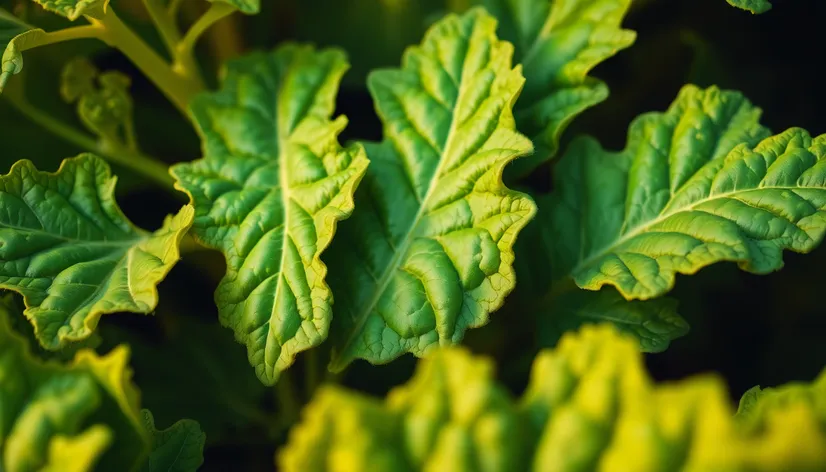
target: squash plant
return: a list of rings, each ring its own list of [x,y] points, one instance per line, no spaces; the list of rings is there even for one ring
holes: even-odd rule
[[[814,380],[746,392],[735,410],[719,376],[703,375],[676,382],[655,382],[646,372],[642,352],[661,352],[690,330],[670,293],[678,277],[726,261],[751,274],[768,274],[784,267],[784,252],[811,253],[826,233],[826,138],[797,127],[773,131],[761,123],[761,110],[739,91],[685,84],[665,110],[643,113],[631,122],[621,151],[585,135],[564,139],[571,121],[608,98],[608,85],[590,75],[592,69],[634,43],[636,34],[622,26],[632,0],[491,0],[411,3],[358,1],[327,9],[334,24],[349,7],[374,22],[372,50],[402,42],[393,32],[427,30],[392,66],[359,71],[348,80],[348,51],[294,40],[242,52],[238,16],[290,9],[257,0],[18,0],[0,12],[2,122],[23,134],[56,136],[82,152],[72,157],[1,154],[8,172],[0,177],[0,289],[0,421],[0,470],[284,470],[289,471],[826,470],[826,370]],[[352,124],[336,110],[342,80],[346,89],[368,92],[381,124],[381,137],[343,135]],[[505,369],[523,375],[521,388],[497,381],[484,346],[524,341],[526,333],[540,336],[539,350],[525,346]],[[346,371],[371,365],[386,381],[401,382],[415,358],[421,358],[411,379],[382,399],[348,387]],[[161,223],[137,225],[117,203],[136,191],[144,212],[158,201],[139,193],[146,182],[171,210]],[[62,67],[49,93],[28,58],[82,39],[99,40],[84,53],[50,55],[42,67]],[[167,298],[163,281],[177,271],[213,282],[214,298],[192,284]],[[198,137],[201,156],[155,159],[147,149],[178,153],[188,124]],[[132,64],[119,71],[98,60],[110,47]],[[769,2],[728,2],[757,14],[769,10]],[[263,443],[268,453],[264,462],[246,459],[247,450]],[[110,163],[131,178],[120,191]],[[173,107],[155,106],[150,82]],[[461,345],[492,320],[485,337]],[[130,314],[156,315],[151,327]],[[205,38],[211,41],[207,55],[195,48]],[[290,7],[305,13],[314,6],[300,2]],[[550,190],[535,184],[548,174]]]

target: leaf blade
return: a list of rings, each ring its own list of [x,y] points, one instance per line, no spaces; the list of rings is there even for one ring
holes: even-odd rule
[[[421,45],[407,49],[401,69],[374,71],[368,84],[384,125],[385,142],[365,145],[372,164],[356,196],[357,208],[330,249],[330,283],[337,298],[333,330],[333,357],[329,367],[337,371],[357,357],[381,364],[409,351],[419,355],[433,345],[458,342],[466,329],[485,324],[489,313],[499,307],[512,287],[513,242],[521,228],[532,218],[536,208],[528,196],[505,187],[500,178],[505,165],[530,151],[530,142],[516,131],[511,109],[523,82],[519,67],[511,68],[512,45],[495,38],[495,20],[479,8],[460,16],[450,15],[430,29]]]
[[[162,228],[154,233],[147,233],[131,224],[119,209],[114,198],[115,179],[104,160],[90,154],[83,154],[77,157],[66,159],[56,173],[38,171],[30,161],[24,160],[15,164],[7,175],[0,176],[0,199],[7,211],[0,215],[0,238],[3,243],[0,249],[0,288],[10,289],[23,295],[27,307],[25,313],[35,328],[35,335],[46,349],[59,349],[68,342],[82,340],[90,336],[102,315],[122,311],[149,314],[158,302],[157,286],[180,258],[178,244],[190,226],[194,212],[190,206],[183,207],[177,215],[168,217]]]
[[[147,460],[142,469],[148,472],[160,471],[169,472],[189,472],[196,471],[203,463],[203,449],[206,437],[198,423],[192,420],[180,420],[166,429],[160,431],[155,427],[154,418],[149,410],[143,409],[141,414],[145,430],[152,438],[152,449]]]
[[[346,219],[353,210],[353,193],[369,164],[362,147],[341,148],[336,138],[346,124],[344,116],[331,121],[336,90],[347,65],[343,52],[333,49],[316,52],[312,47],[289,44],[267,54],[255,54],[229,63],[220,92],[204,95],[194,101],[192,109],[202,137],[205,157],[195,163],[179,164],[171,168],[178,188],[188,193],[196,211],[193,233],[200,241],[225,253],[228,269],[215,294],[222,325],[233,328],[237,340],[247,346],[249,359],[264,384],[276,383],[279,373],[291,365],[297,353],[317,345],[325,339],[330,325],[332,294],[325,280],[327,269],[320,257],[333,238],[338,220]]]

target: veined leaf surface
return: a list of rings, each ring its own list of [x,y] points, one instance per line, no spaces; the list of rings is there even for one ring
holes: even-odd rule
[[[733,261],[746,271],[761,275],[782,268],[782,249],[808,253],[819,244],[826,228],[826,170],[824,136],[813,139],[805,130],[793,129],[761,141],[769,132],[757,123],[759,112],[737,93],[687,86],[667,112],[640,116],[632,123],[626,148],[621,153],[606,152],[590,137],[576,141],[561,162],[556,176],[557,189],[548,203],[544,230],[556,235],[553,254],[556,279],[570,275],[580,287],[592,290],[614,284],[627,299],[650,299],[671,290],[677,273],[689,274],[718,261]]]
[[[254,15],[260,12],[260,0],[209,0],[210,2],[217,3],[224,3],[232,6],[236,8],[240,11],[245,14],[250,14]]]
[[[511,110],[524,81],[519,68],[511,68],[512,45],[495,38],[495,20],[479,8],[460,16],[450,15],[428,30],[421,45],[407,49],[401,69],[375,71],[368,84],[384,126],[385,141],[366,145],[372,164],[356,196],[356,212],[342,227],[329,252],[330,280],[336,299],[333,333],[334,352],[330,368],[340,370],[356,357],[383,364],[408,351],[421,356],[429,347],[459,342],[467,329],[486,324],[489,313],[497,309],[514,286],[512,246],[519,231],[536,212],[531,198],[504,186],[501,172],[510,161],[531,151],[530,141],[516,131]]]
[[[138,392],[130,380],[131,372],[127,367],[128,349],[118,348],[101,358],[91,351],[80,351],[72,363],[64,366],[53,362],[44,362],[31,357],[24,339],[12,331],[9,321],[10,317],[23,315],[0,310],[0,404],[2,408],[0,419],[0,452],[3,471],[20,472],[35,470],[92,470],[79,467],[83,465],[96,465],[102,470],[130,470],[142,461],[148,451],[150,440],[139,423],[137,406]],[[70,457],[72,469],[63,461]]]
[[[519,131],[531,137],[536,150],[532,155],[517,161],[507,170],[517,175],[524,175],[554,156],[558,150],[560,137],[570,122],[584,111],[608,98],[608,88],[603,82],[587,75],[595,66],[631,45],[635,39],[635,32],[621,28],[621,23],[631,4],[631,0],[481,0],[482,4],[500,21],[498,33],[502,39],[512,42],[515,47],[514,62],[522,64],[526,83],[514,111]]]
[[[105,161],[89,153],[66,159],[56,173],[38,171],[29,160],[18,161],[7,175],[0,176],[0,264],[0,288],[13,290],[23,295],[26,305],[25,315],[33,324],[37,338],[46,349],[60,349],[65,343],[89,338],[103,314],[126,311],[147,314],[153,311],[158,301],[157,286],[179,259],[179,243],[191,225],[194,211],[188,204],[177,215],[168,217],[162,228],[151,234],[130,223],[117,206],[114,196],[115,179]]]
[[[319,257],[333,238],[337,222],[348,217],[353,210],[353,193],[369,164],[361,145],[343,150],[336,139],[347,123],[343,116],[331,121],[338,84],[347,67],[344,54],[337,50],[314,51],[311,47],[289,44],[269,53],[257,53],[228,63],[221,90],[193,100],[192,111],[201,134],[205,157],[197,162],[175,165],[172,170],[178,186],[189,194],[196,211],[193,234],[206,245],[222,250],[227,260],[227,272],[214,295],[222,324],[233,329],[237,340],[247,346],[249,359],[262,383],[275,384],[280,372],[292,364],[297,353],[320,344],[327,336],[331,318],[332,294],[325,280],[327,269]]]
[[[338,472],[433,471],[577,471],[588,470],[625,472],[734,470],[767,471],[816,471],[826,466],[826,423],[815,415],[811,403],[781,404],[767,427],[749,432],[739,426],[721,380],[714,376],[700,376],[677,383],[655,385],[645,372],[637,341],[607,326],[585,326],[579,332],[566,334],[556,349],[542,352],[535,360],[529,386],[521,400],[514,400],[493,378],[492,361],[473,357],[464,348],[439,348],[422,360],[412,381],[392,391],[384,402],[335,387],[325,387],[306,408],[302,422],[291,431],[286,447],[276,455],[280,471],[310,472],[327,470],[334,463]]]
[[[205,435],[201,430],[198,423],[192,420],[181,420],[164,430],[159,430],[155,427],[154,418],[149,410],[142,410],[141,414],[145,430],[151,437],[152,448],[148,458],[140,471],[145,472],[195,472],[203,463],[203,449],[205,441]]]
[[[0,92],[2,92],[6,84],[12,75],[19,73],[23,67],[23,60],[21,51],[28,45],[35,42],[46,34],[44,30],[29,25],[17,18],[5,9],[0,8],[0,48],[3,52],[0,61]]]

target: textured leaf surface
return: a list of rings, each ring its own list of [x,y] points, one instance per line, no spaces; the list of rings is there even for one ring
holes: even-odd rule
[[[47,10],[67,18],[72,21],[81,17],[79,16],[86,15],[95,18],[101,18],[108,8],[109,0],[33,0]]]
[[[260,12],[260,0],[209,0],[210,2],[217,3],[225,3],[232,6],[236,8],[240,11],[246,14],[256,14]]]
[[[205,441],[205,436],[197,422],[190,420],[180,420],[168,428],[160,431],[156,429],[153,416],[149,410],[142,410],[141,414],[145,429],[150,435],[152,439],[152,449],[148,459],[141,470],[148,472],[195,472],[203,463],[203,449]]]
[[[726,0],[729,4],[738,8],[749,11],[754,14],[760,14],[769,11],[772,7],[771,3],[767,0]]]
[[[575,142],[558,167],[556,192],[550,202],[541,226],[556,238],[553,250],[555,278],[571,275],[580,287],[595,290],[606,284],[616,286],[627,299],[647,299],[661,295],[672,288],[676,273],[690,274],[717,261],[735,261],[743,269],[760,275],[782,268],[782,249],[806,253],[817,247],[826,229],[826,185],[825,136],[813,139],[802,129],[791,129],[754,145],[769,133],[757,123],[759,113],[740,94],[687,86],[667,112],[643,115],[632,123],[626,149],[618,153],[606,152],[591,138]]]
[[[29,160],[18,161],[8,174],[0,178],[0,288],[17,291],[25,297],[26,315],[35,327],[35,334],[44,347],[55,350],[71,342],[89,337],[103,314],[126,311],[141,313],[152,313],[158,301],[156,286],[179,259],[178,244],[191,224],[194,212],[191,206],[186,206],[174,217],[168,217],[162,228],[154,233],[148,233],[132,225],[118,208],[113,195],[116,181],[106,163],[96,156],[85,154],[64,161],[57,173],[39,172]]]
[[[515,162],[508,171],[523,176],[557,153],[561,134],[573,119],[588,108],[606,100],[609,88],[602,82],[587,75],[597,65],[634,43],[635,32],[621,28],[621,23],[629,8],[632,0],[481,0],[482,4],[500,21],[499,34],[502,39],[512,42],[515,46],[514,62],[522,64],[526,81],[524,88],[514,110],[519,130],[531,138],[537,150],[531,155]]]
[[[343,53],[336,50],[315,51],[309,47],[290,44],[267,54],[257,53],[229,63],[220,91],[194,100],[192,108],[203,141],[204,159],[172,167],[178,186],[189,194],[196,211],[193,233],[205,244],[222,250],[227,260],[227,272],[215,294],[222,325],[233,328],[237,340],[247,346],[249,359],[260,379],[267,384],[275,383],[280,372],[292,364],[297,353],[321,343],[327,337],[331,316],[332,294],[324,279],[327,269],[319,257],[333,237],[337,222],[353,212],[353,193],[369,164],[361,146],[342,150],[336,138],[346,124],[344,116],[331,121],[338,83],[347,66]]]
[[[128,350],[120,347],[102,358],[90,351],[81,351],[71,364],[64,366],[35,359],[29,353],[24,339],[12,331],[9,322],[10,313],[0,309],[0,402],[2,413],[0,417],[0,449],[3,469],[9,472],[40,470],[90,470],[79,466],[96,464],[102,470],[129,470],[143,459],[148,450],[149,440],[137,419],[137,391],[130,380],[131,373],[127,366]],[[68,457],[72,458],[72,466],[63,463]]]
[[[23,65],[22,51],[28,45],[34,43],[46,34],[44,30],[33,27],[23,22],[4,9],[0,8],[0,48],[3,52],[0,61],[0,92],[2,92],[6,84],[12,75],[19,73],[22,69]]]
[[[420,362],[417,372],[409,384],[392,391],[384,402],[332,387],[325,388],[306,408],[302,422],[291,431],[287,446],[276,457],[281,470],[308,472],[327,470],[334,464],[336,472],[382,471],[574,471],[591,470],[620,472],[738,470],[761,471],[814,471],[826,466],[826,435],[809,403],[780,405],[771,423],[761,430],[747,431],[736,421],[723,384],[717,377],[705,376],[657,386],[647,377],[636,341],[608,325],[583,327],[579,332],[566,334],[556,349],[542,352],[535,361],[529,387],[521,400],[515,401],[493,379],[492,361],[474,357],[460,348],[440,348]]]
[[[380,70],[371,74],[368,84],[384,126],[385,141],[366,146],[372,164],[356,196],[357,208],[352,218],[343,224],[326,260],[330,263],[330,283],[336,297],[333,337],[334,350],[331,368],[339,370],[358,357],[374,363],[386,363],[408,351],[421,356],[429,347],[459,342],[467,329],[486,324],[489,313],[497,309],[514,286],[512,246],[519,231],[532,217],[536,209],[530,197],[504,187],[501,178],[504,165],[532,150],[529,140],[515,131],[511,108],[524,81],[518,68],[511,68],[512,45],[495,38],[495,20],[478,8],[460,16],[451,15],[430,28],[420,46],[407,49],[401,70]]]
[[[576,289],[559,295],[537,316],[540,346],[553,347],[565,332],[573,331],[585,324],[610,322],[620,331],[637,339],[642,352],[660,352],[667,349],[671,341],[688,333],[689,325],[677,312],[677,300],[665,297],[643,301],[628,301],[612,288],[608,287],[596,292]]]

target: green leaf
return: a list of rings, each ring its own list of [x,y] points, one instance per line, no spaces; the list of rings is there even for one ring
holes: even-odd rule
[[[0,48],[3,52],[0,62],[0,92],[2,92],[11,76],[20,73],[23,67],[23,60],[21,52],[28,45],[35,43],[47,33],[43,30],[26,24],[4,9],[0,8]]]
[[[374,363],[386,363],[408,351],[420,356],[431,347],[459,342],[467,329],[484,325],[514,287],[512,246],[519,231],[535,214],[535,206],[529,196],[508,189],[502,182],[503,167],[531,150],[530,140],[516,132],[511,110],[524,81],[519,68],[511,68],[512,45],[495,38],[496,21],[479,8],[460,16],[450,15],[429,29],[421,46],[407,49],[401,69],[372,72],[368,84],[384,126],[385,141],[366,146],[372,164],[356,196],[358,210],[342,227],[327,259],[330,263],[330,283],[336,298],[331,369],[339,370],[358,357]]]
[[[93,18],[100,19],[106,13],[110,0],[33,0],[45,9],[74,21],[84,15]]]
[[[780,414],[785,410],[800,405],[804,408],[813,410],[815,417],[819,420],[822,427],[826,428],[826,368],[813,383],[809,384],[798,382],[791,383],[778,387],[761,389],[758,385],[746,392],[741,399],[737,413],[737,418],[751,431],[759,431],[769,427],[774,415]]]
[[[767,0],[726,0],[729,4],[735,7],[745,10],[749,11],[753,14],[760,14],[769,11],[772,7],[771,3]]]
[[[759,431],[745,431],[736,420],[722,381],[717,376],[699,376],[680,382],[657,385],[646,375],[636,340],[617,332],[611,325],[583,327],[579,332],[566,334],[556,349],[542,352],[535,360],[530,384],[520,401],[513,400],[493,379],[492,361],[474,357],[462,348],[443,348],[432,352],[421,362],[412,382],[391,392],[384,402],[332,387],[325,387],[306,408],[302,422],[292,430],[286,446],[277,455],[278,470],[308,472],[328,470],[328,464],[335,464],[337,472],[442,470],[461,471],[572,471],[591,470],[628,472],[734,470],[765,471],[816,471],[826,466],[826,434],[809,404],[779,405],[772,422]]]
[[[608,287],[596,292],[576,289],[557,295],[538,315],[538,333],[541,347],[553,347],[565,332],[573,331],[585,324],[611,322],[619,331],[638,339],[640,349],[644,352],[661,352],[667,349],[671,341],[688,333],[689,329],[688,323],[677,313],[677,300],[665,297],[644,301],[627,301],[613,288]]]
[[[128,76],[116,71],[108,71],[101,74],[86,58],[80,57],[67,63],[61,73],[61,94],[64,100],[70,103],[77,101],[77,113],[84,125],[105,142],[110,142],[133,149],[137,147],[133,121],[133,102],[129,92],[131,80]]]
[[[202,138],[205,157],[197,162],[175,165],[172,170],[180,188],[188,193],[196,211],[193,234],[206,245],[221,250],[227,258],[227,272],[215,294],[222,325],[233,328],[237,340],[247,346],[249,359],[262,383],[275,384],[281,371],[291,366],[297,353],[317,345],[327,337],[331,318],[332,294],[325,281],[326,267],[319,257],[333,238],[337,222],[348,217],[353,209],[353,193],[369,164],[361,146],[341,149],[336,138],[348,122],[343,116],[331,121],[338,82],[348,66],[343,52],[333,49],[316,52],[311,47],[289,44],[269,53],[257,53],[228,63],[220,92],[204,95],[193,101],[192,110]]]
[[[130,380],[131,373],[127,367],[128,349],[118,348],[101,358],[91,351],[80,351],[72,364],[65,365],[37,360],[29,354],[25,340],[11,330],[9,313],[0,310],[0,404],[2,408],[0,419],[0,452],[2,456],[2,468],[9,472],[37,470],[67,470],[68,465],[59,463],[71,455],[74,470],[89,470],[81,468],[82,464],[97,464],[100,470],[129,470],[142,460],[148,451],[149,440],[137,419],[137,391]]]
[[[232,6],[236,8],[243,13],[252,15],[260,13],[260,0],[209,0],[210,2],[217,3],[224,3]]]
[[[823,160],[825,136],[813,139],[802,129],[792,129],[759,142],[769,132],[758,123],[759,112],[738,93],[687,86],[667,112],[644,115],[632,122],[626,149],[618,153],[606,152],[592,139],[577,140],[560,163],[556,178],[557,190],[546,208],[543,230],[556,235],[553,256],[557,278],[571,275],[580,287],[594,291],[604,285],[615,285],[627,299],[649,299],[663,294],[672,288],[676,273],[689,274],[718,261],[735,261],[745,271],[762,275],[782,268],[782,249],[805,253],[817,247],[826,229],[826,165]]]
[[[152,450],[147,461],[140,470],[150,472],[156,471],[171,472],[194,472],[203,464],[203,449],[205,441],[205,436],[197,422],[190,420],[180,420],[167,429],[160,431],[156,429],[151,411],[143,409],[141,413],[146,431],[152,436]]]
[[[191,224],[194,212],[191,206],[186,206],[175,216],[168,217],[162,228],[154,233],[148,233],[132,225],[118,208],[113,195],[116,181],[104,160],[89,154],[84,154],[74,158],[66,159],[56,173],[38,171],[29,160],[18,161],[7,175],[0,176],[0,244],[0,288],[13,290],[23,295],[27,307],[25,313],[34,326],[37,339],[46,349],[58,349],[70,342],[89,338],[103,314],[126,311],[151,314],[158,300],[156,287],[179,259],[178,244]]]
[[[595,66],[631,45],[635,39],[635,32],[621,28],[621,23],[631,4],[631,0],[481,0],[482,4],[500,21],[499,36],[515,45],[514,61],[523,65],[526,83],[514,111],[519,131],[529,136],[537,150],[527,158],[516,161],[508,172],[518,176],[526,175],[536,167],[554,156],[558,150],[560,137],[570,122],[585,110],[608,98],[608,88],[603,82],[587,75]]]

